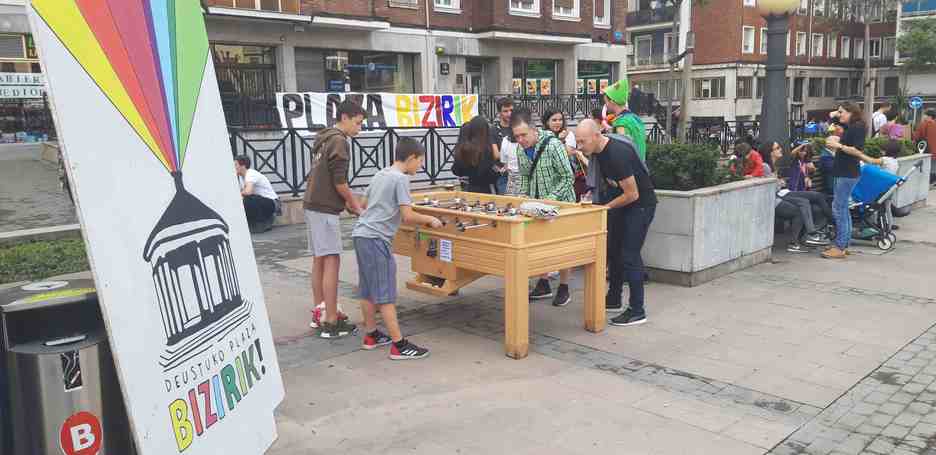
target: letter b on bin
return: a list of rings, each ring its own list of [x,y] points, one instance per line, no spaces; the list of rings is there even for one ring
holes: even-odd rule
[[[0,294],[0,330],[4,367],[0,372],[0,397],[4,414],[0,418],[0,453],[16,455],[121,455],[134,453],[126,414],[93,284],[90,280],[36,282]]]

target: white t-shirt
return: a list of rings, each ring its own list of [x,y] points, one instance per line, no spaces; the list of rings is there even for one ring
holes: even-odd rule
[[[519,172],[519,166],[517,154],[520,144],[511,142],[505,137],[502,141],[499,151],[500,155],[500,161],[504,163],[509,172],[514,173]]]
[[[882,168],[887,171],[896,175],[899,171],[899,163],[896,158],[888,157],[882,157]]]
[[[238,178],[241,190],[243,190],[248,182],[253,184],[253,194],[270,199],[277,200],[278,196],[268,178],[254,169],[248,169],[244,177],[240,177]]]
[[[887,119],[884,113],[879,112],[875,112],[872,116],[872,121],[873,131],[875,135],[887,122]]]
[[[569,130],[565,140],[565,145],[566,145],[574,149],[575,149],[577,144],[576,139],[574,133],[570,130]]]

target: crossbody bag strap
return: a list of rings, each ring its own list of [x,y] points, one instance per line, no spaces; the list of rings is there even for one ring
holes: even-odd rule
[[[552,138],[547,138],[547,140],[542,143],[538,149],[536,155],[532,161],[530,171],[528,176],[529,180],[534,192],[533,199],[539,199],[539,193],[538,188],[535,183],[535,172],[537,165],[545,150]]]

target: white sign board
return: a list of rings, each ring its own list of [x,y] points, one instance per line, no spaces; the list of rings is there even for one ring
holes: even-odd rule
[[[410,94],[388,93],[308,93],[276,93],[276,101],[281,124],[284,128],[306,129],[317,125],[331,127],[338,121],[336,110],[338,104],[345,100],[351,100],[362,107],[365,112],[364,127],[376,129],[383,129],[391,127],[442,128],[458,128],[478,115],[478,94]]]
[[[31,0],[28,11],[48,83],[50,97],[105,320],[137,448],[141,455],[200,454],[262,454],[276,438],[273,410],[283,400],[284,392],[255,258],[238,189],[200,2],[171,0]]]
[[[42,73],[0,73],[0,99],[21,99],[42,98],[45,91],[45,79]]]

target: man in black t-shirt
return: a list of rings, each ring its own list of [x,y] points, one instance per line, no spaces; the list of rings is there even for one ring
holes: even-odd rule
[[[508,138],[510,142],[515,142],[510,124],[510,120],[513,110],[513,102],[508,96],[497,100],[496,105],[498,112],[497,117],[494,121],[490,129],[491,140],[496,156],[500,158],[500,149],[504,138]],[[504,170],[496,185],[497,194],[506,194],[507,184],[507,177],[506,170]]]
[[[608,206],[608,262],[610,278],[609,289],[606,298],[606,307],[609,312],[620,311],[623,307],[622,302],[623,282],[627,281],[630,289],[629,308],[609,322],[613,325],[624,326],[643,324],[647,320],[644,305],[644,284],[646,273],[641,256],[641,251],[650,225],[654,217],[657,200],[647,169],[637,154],[634,145],[601,135],[599,124],[587,118],[579,124],[576,130],[577,146],[584,154],[595,157],[598,198],[596,202]]]

